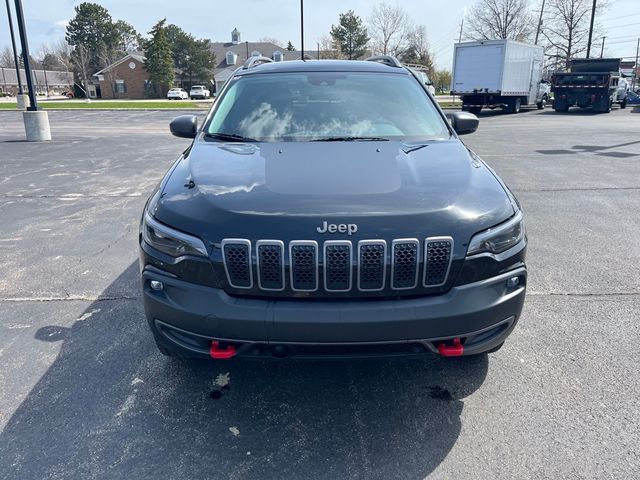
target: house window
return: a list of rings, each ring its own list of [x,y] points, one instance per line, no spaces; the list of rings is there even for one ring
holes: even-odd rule
[[[279,51],[277,51],[273,53],[273,58],[274,62],[279,62],[283,61],[283,53]]]
[[[227,65],[235,65],[237,60],[237,56],[234,52],[230,51],[229,50],[226,54],[226,61]]]
[[[122,80],[117,80],[116,79],[115,84],[114,92],[119,94],[126,93],[127,93],[127,88],[126,83]]]

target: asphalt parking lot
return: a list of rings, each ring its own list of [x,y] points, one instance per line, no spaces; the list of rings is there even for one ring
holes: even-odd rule
[[[575,112],[560,115],[548,109],[512,115],[483,114],[479,131],[463,139],[504,178],[525,208],[529,240],[529,291],[522,320],[502,351],[476,358],[387,360],[348,362],[178,362],[159,355],[144,321],[137,278],[137,227],[146,196],[188,142],[169,136],[168,122],[177,112],[49,112],[54,142],[26,144],[21,116],[15,112],[0,112],[0,469],[0,479],[116,478],[193,479],[225,478],[498,479],[532,478],[603,479],[637,478],[640,465],[640,372],[638,358],[640,305],[640,112],[615,109],[610,115]]]

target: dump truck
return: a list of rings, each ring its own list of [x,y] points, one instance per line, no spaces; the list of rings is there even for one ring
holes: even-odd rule
[[[618,102],[618,84],[620,80],[620,58],[600,58],[596,59],[571,59],[569,72],[557,72],[552,75],[551,89],[554,95],[553,107],[556,112],[567,112],[571,106],[576,106],[583,108],[591,108],[597,112],[609,113],[612,105]]]

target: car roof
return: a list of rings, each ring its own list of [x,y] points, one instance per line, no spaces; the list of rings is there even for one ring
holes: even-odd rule
[[[405,68],[392,66],[374,61],[346,60],[295,60],[293,61],[273,62],[263,63],[247,69],[240,68],[234,74],[242,76],[256,74],[278,73],[319,72],[325,71],[330,72],[361,72],[384,73],[401,74],[408,75],[409,73]]]

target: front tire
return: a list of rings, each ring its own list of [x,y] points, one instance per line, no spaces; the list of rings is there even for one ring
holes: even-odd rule
[[[537,103],[537,109],[542,110],[545,108],[547,101],[547,97],[545,96],[544,95],[540,102]]]

